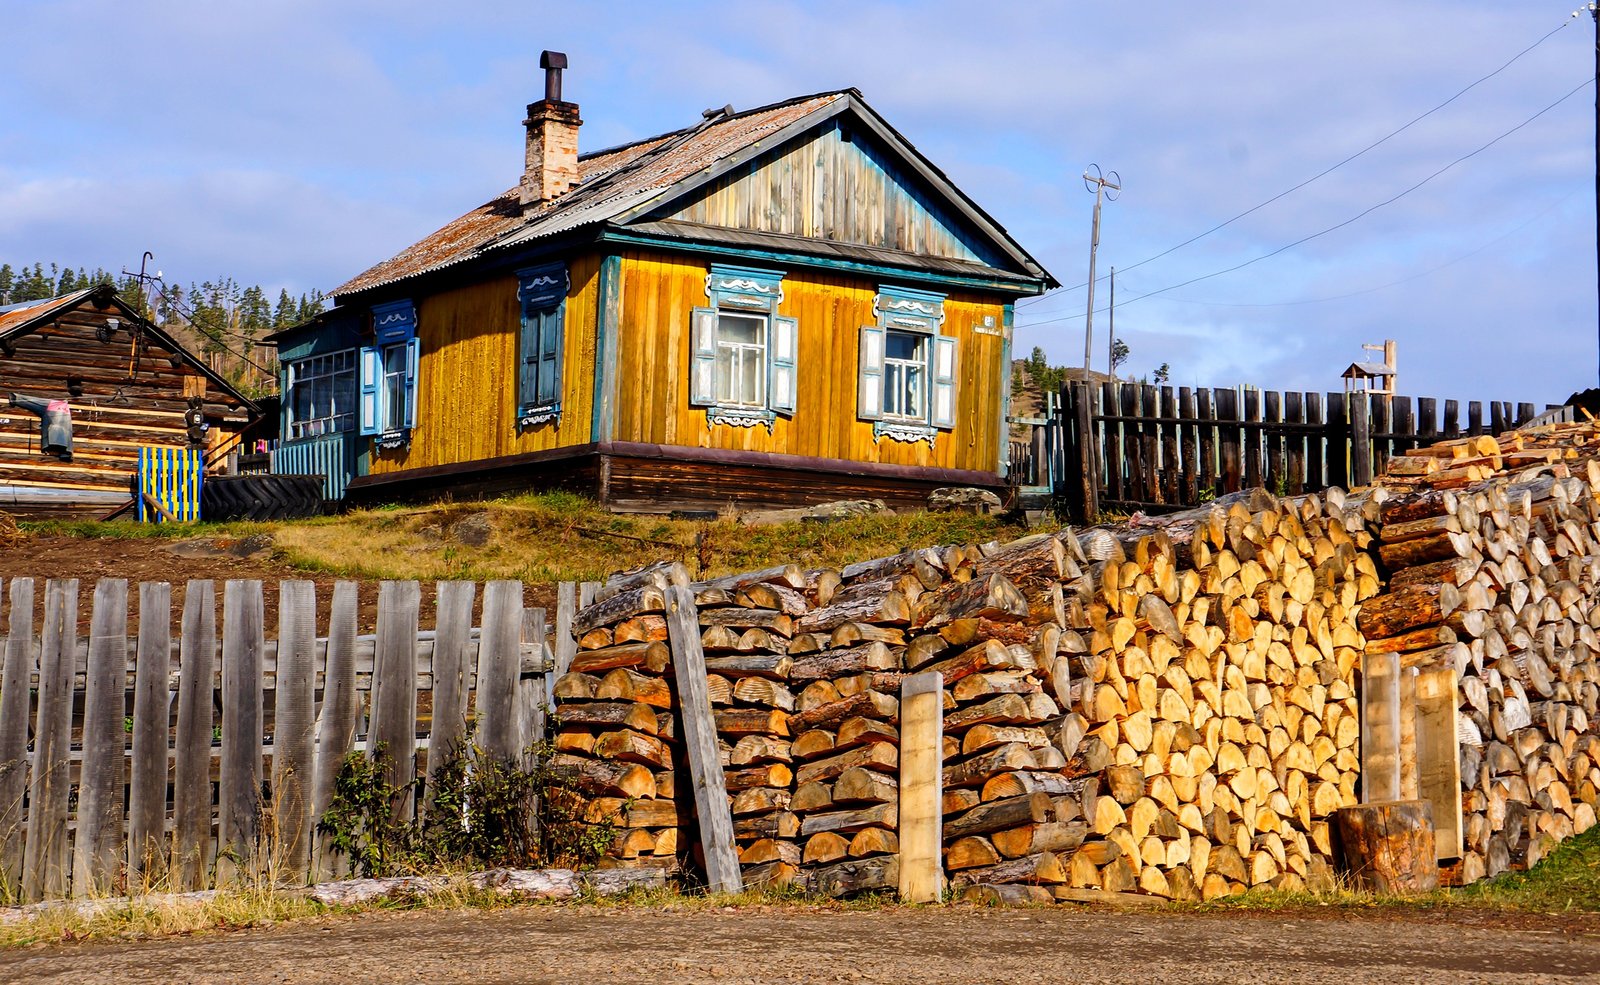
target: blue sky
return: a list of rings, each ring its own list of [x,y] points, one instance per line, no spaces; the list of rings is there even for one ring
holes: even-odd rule
[[[1592,75],[1594,23],[1562,3],[1380,0],[1294,5],[1254,0],[1211,5],[951,2],[669,3],[406,2],[13,0],[6,5],[7,52],[0,74],[0,259],[121,268],[151,249],[169,279],[185,283],[225,275],[295,292],[331,287],[514,183],[521,166],[522,107],[540,95],[539,50],[568,51],[567,97],[582,106],[581,146],[592,149],[689,124],[708,106],[749,107],[803,93],[852,85],[1071,288],[1084,282],[1092,198],[1078,176],[1091,161],[1121,173],[1126,190],[1105,209],[1099,268],[1119,267],[1117,331],[1131,346],[1135,374],[1170,362],[1174,383],[1329,389],[1364,341],[1399,340],[1403,391],[1464,398],[1555,401],[1597,379],[1592,85],[1465,162],[1348,226],[1238,271],[1137,301],[1137,296],[1233,266],[1356,216],[1527,120]],[[1041,345],[1057,363],[1082,362],[1084,291],[1069,290],[1019,309],[1017,352]],[[1556,30],[1506,70],[1366,155],[1219,232],[1136,268],[1135,264],[1292,187],[1430,109]]]

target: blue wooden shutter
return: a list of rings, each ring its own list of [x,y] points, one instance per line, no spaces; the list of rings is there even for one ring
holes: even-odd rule
[[[694,405],[708,406],[716,403],[716,330],[717,314],[714,308],[696,308],[692,310],[691,327],[691,341],[690,402]]]
[[[362,348],[359,355],[359,435],[375,435],[381,432],[382,413],[380,385],[383,377],[381,350],[374,348]]]
[[[552,404],[559,401],[561,388],[561,358],[563,346],[564,322],[564,303],[541,313],[539,319],[540,324],[538,385],[535,399],[542,404]]]
[[[883,415],[883,379],[885,347],[885,332],[881,327],[863,326],[860,331],[860,355],[858,377],[858,416],[865,420],[880,420]]]
[[[403,426],[408,429],[415,427],[416,421],[418,369],[420,349],[419,339],[413,338],[406,342],[406,370],[404,398],[405,402]]]
[[[933,338],[931,375],[933,382],[930,421],[936,428],[951,429],[955,428],[956,410],[955,382],[956,378],[957,340],[951,337],[941,336]]]
[[[521,329],[518,351],[519,356],[518,377],[518,411],[524,411],[538,402],[539,339],[541,324],[540,313],[524,311],[521,321]]]
[[[796,403],[797,319],[792,317],[772,317],[771,322],[771,334],[769,350],[769,407],[774,411],[787,414],[794,413]]]

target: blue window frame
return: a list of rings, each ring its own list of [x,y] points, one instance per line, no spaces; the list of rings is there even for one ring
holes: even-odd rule
[[[391,447],[406,443],[416,423],[417,383],[420,350],[416,332],[415,308],[411,301],[405,300],[373,307],[374,345],[361,349],[359,359],[359,434],[378,438],[380,447]]]

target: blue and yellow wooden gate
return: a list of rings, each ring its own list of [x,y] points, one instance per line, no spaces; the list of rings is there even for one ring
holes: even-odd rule
[[[165,447],[148,446],[139,449],[137,478],[139,493],[135,498],[139,522],[198,521],[201,517],[201,491],[204,468],[204,450],[199,448]]]

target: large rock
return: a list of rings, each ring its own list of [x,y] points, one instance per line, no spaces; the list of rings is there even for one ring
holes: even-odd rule
[[[962,512],[976,514],[992,514],[1000,512],[1003,507],[1001,499],[992,491],[971,487],[944,487],[933,490],[928,497],[928,509],[932,512]]]
[[[894,512],[881,500],[841,500],[809,507],[754,511],[741,515],[740,520],[747,525],[757,526],[796,522],[820,523],[841,520],[864,515]]]

